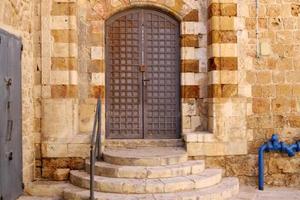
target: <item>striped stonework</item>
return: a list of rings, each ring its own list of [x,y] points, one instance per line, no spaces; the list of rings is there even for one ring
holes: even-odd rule
[[[208,97],[213,98],[225,98],[237,96],[238,90],[237,69],[238,71],[237,54],[237,5],[236,0],[211,0],[208,9],[209,22],[208,47],[208,93]]]
[[[76,23],[77,7],[76,2],[72,1],[58,0],[53,0],[50,10],[51,20],[51,24],[50,31],[52,44],[51,59],[50,81],[51,91],[51,98],[78,98],[78,65],[77,67],[78,49],[77,22]]]

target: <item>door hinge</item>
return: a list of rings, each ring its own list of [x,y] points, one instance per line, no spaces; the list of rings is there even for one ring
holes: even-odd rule
[[[25,186],[24,182],[22,182],[21,186],[22,184],[22,190],[24,190]]]
[[[1,200],[3,200],[3,196],[1,194],[0,199]]]
[[[21,44],[21,53],[24,49],[24,46],[25,45]]]

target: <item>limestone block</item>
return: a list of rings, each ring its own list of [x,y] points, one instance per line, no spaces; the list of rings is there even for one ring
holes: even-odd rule
[[[65,84],[65,85],[69,84],[69,72],[67,71],[51,71],[50,78],[51,76],[50,80],[50,84],[55,85],[61,85]]]
[[[91,59],[94,60],[103,60],[104,58],[104,48],[102,47],[97,47],[93,46],[95,47],[91,47]]]
[[[61,181],[68,180],[69,178],[70,169],[68,168],[64,168],[60,169],[56,169],[53,174],[53,179],[56,181]]]
[[[68,156],[67,145],[67,144],[48,143],[43,143],[42,146],[42,153],[43,157],[64,157]]]
[[[201,57],[200,51],[197,47],[197,49],[193,47],[182,47],[181,50],[181,54],[183,61],[184,59],[189,60],[189,59],[191,60],[200,59]]]
[[[44,137],[59,138],[67,138],[77,133],[78,129],[78,104],[76,100],[68,99],[45,99],[43,102],[43,109],[42,128],[42,132]]]
[[[221,82],[221,74],[219,70],[214,70],[209,72],[208,73],[208,84],[220,84]]]
[[[45,98],[50,98],[51,96],[51,87],[49,86],[42,86],[42,97]]]
[[[208,56],[209,58],[216,57],[237,57],[237,52],[238,52],[237,48],[237,44],[233,43],[225,43],[221,44],[215,43],[213,44],[208,46]]]
[[[72,29],[76,29],[77,27],[77,21],[76,16],[52,16],[51,19],[51,29],[59,30]]]
[[[91,82],[92,85],[105,85],[105,73],[92,73]]]
[[[80,132],[92,132],[94,119],[95,108],[95,104],[80,104],[79,109],[79,128]]]
[[[252,86],[250,85],[238,85],[238,93],[240,96],[247,97],[251,97],[252,93]]]
[[[261,43],[260,44],[260,51],[262,56],[267,56],[271,54],[272,54],[271,46],[269,42],[263,42]]]
[[[237,71],[222,70],[220,73],[221,73],[221,84],[237,84],[238,82]]]
[[[199,116],[191,116],[191,129],[193,130],[197,130],[201,129],[202,122],[201,121],[201,117]]]
[[[73,85],[77,85],[78,83],[78,71],[74,70],[70,70],[72,71],[69,71],[69,84]]]
[[[195,77],[195,73],[181,73],[181,84],[184,85],[196,85]]]
[[[203,34],[207,34],[207,30],[206,25],[202,22],[182,22],[181,25],[181,33],[184,34],[190,34],[194,35]]]
[[[42,89],[41,85],[35,85],[33,89],[33,96],[34,98],[38,98],[41,97]]]
[[[197,108],[196,101],[194,100],[190,100],[190,101],[182,103],[182,115],[185,116],[191,116],[196,115]]]
[[[183,116],[182,119],[182,125],[183,129],[191,129],[191,118],[188,116]]]
[[[208,2],[208,6],[209,5],[213,3],[237,3],[238,0],[209,0]]]
[[[236,30],[237,24],[237,17],[221,16],[214,16],[210,18],[208,22],[209,31],[216,30]]]
[[[55,57],[78,57],[78,48],[76,43],[54,43],[53,45],[52,52],[52,56]]]
[[[67,147],[67,155],[70,157],[81,157],[85,158],[89,156],[90,144],[88,143],[86,144],[68,144]]]

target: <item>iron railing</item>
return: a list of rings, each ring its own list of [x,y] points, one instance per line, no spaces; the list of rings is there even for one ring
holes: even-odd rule
[[[98,99],[96,109],[93,127],[90,149],[90,200],[94,200],[95,199],[94,194],[94,188],[95,164],[96,160],[100,160],[102,158],[101,139],[101,99]]]

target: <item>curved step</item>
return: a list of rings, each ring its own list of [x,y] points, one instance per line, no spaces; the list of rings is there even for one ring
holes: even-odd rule
[[[132,139],[128,140],[120,139],[106,139],[105,142],[105,147],[112,148],[133,148],[152,147],[183,147],[185,143],[184,143],[183,139]]]
[[[95,191],[107,192],[112,193],[138,194],[155,193],[165,193],[182,191],[186,191],[190,190],[203,188],[211,186],[216,184],[220,182],[222,178],[222,169],[205,169],[202,174],[196,175],[182,176],[178,177],[155,179],[140,179],[118,178],[114,178],[99,176],[95,176]],[[89,188],[89,174],[83,171],[71,171],[70,176],[71,183],[77,186],[84,188]]]
[[[211,187],[185,192],[168,193],[162,194],[121,194],[109,193],[95,192],[95,199],[98,200],[140,200],[144,199],[151,200],[185,200],[189,199],[214,200],[223,200],[228,199],[234,196],[238,193],[239,189],[239,183],[237,178],[224,178],[220,183]],[[84,189],[74,186],[64,190],[64,200],[85,200],[89,199],[89,190]]]
[[[103,157],[104,161],[113,164],[119,165],[140,166],[149,166],[168,165],[175,164],[187,161],[188,157],[185,149],[178,147],[158,147],[156,148],[148,148],[126,149],[106,149],[103,153]]]
[[[173,165],[163,166],[148,167],[142,166],[124,166],[116,165],[104,162],[95,162],[95,175],[108,177],[123,178],[150,178],[148,179],[157,178],[165,178],[179,176],[185,176],[195,174],[200,174],[205,168],[205,162],[201,160],[191,160],[186,162]],[[86,170],[89,174],[90,170],[90,165],[88,159],[86,162]]]

